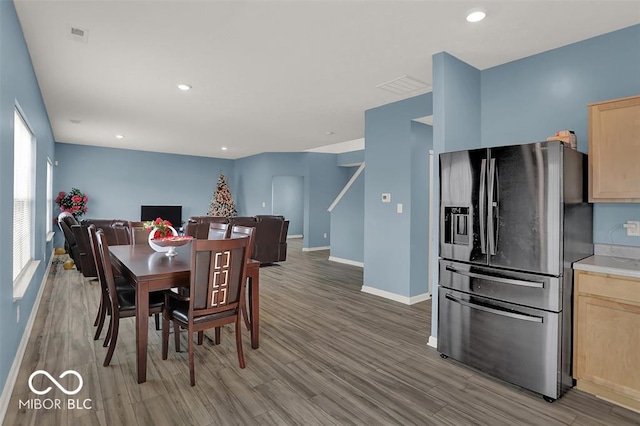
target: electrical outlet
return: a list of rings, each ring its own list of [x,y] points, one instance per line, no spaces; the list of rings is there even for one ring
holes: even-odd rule
[[[326,239],[327,237],[327,233],[324,233],[323,237]]]
[[[403,204],[401,203],[397,203],[397,212],[398,214],[402,214],[403,212]]]
[[[266,206],[266,202],[262,202],[262,207],[265,208]]]
[[[636,236],[640,237],[640,221],[628,221],[622,226],[627,229],[627,236]]]

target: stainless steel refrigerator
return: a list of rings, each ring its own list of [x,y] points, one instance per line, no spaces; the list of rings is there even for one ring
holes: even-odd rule
[[[556,141],[445,153],[440,155],[440,233],[438,347],[440,353],[491,375],[541,394],[549,401],[557,399],[571,386],[573,262],[592,255],[592,206],[587,203],[586,184],[587,156]]]

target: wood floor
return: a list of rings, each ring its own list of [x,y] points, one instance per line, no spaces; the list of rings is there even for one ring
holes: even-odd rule
[[[101,341],[92,341],[99,291],[97,282],[83,278],[79,271],[64,271],[61,264],[53,264],[4,423],[8,425],[228,425],[313,425],[317,424],[406,425],[639,425],[640,415],[574,390],[551,405],[536,395],[478,373],[450,360],[442,360],[434,349],[426,346],[430,329],[431,301],[409,306],[362,293],[362,269],[327,261],[328,251],[301,252],[301,240],[290,240],[288,258],[285,263],[261,268],[261,347],[252,351],[246,329],[243,335],[247,369],[238,368],[232,326],[224,328],[222,344],[216,347],[208,336],[202,346],[196,346],[196,387],[189,387],[187,353],[175,353],[171,342],[168,360],[162,362],[160,334],[150,321],[148,383],[136,384],[134,319],[121,320],[120,336],[111,367],[101,367],[106,350]],[[40,390],[52,385],[53,390],[43,398],[79,401],[91,409],[27,409],[19,404],[37,396],[28,389],[29,375],[42,368],[56,377],[69,368],[76,370],[84,377],[84,388],[76,395],[67,397],[52,383],[40,375],[33,382]],[[68,377],[59,381],[69,390],[78,383]],[[183,331],[183,349],[187,337]]]

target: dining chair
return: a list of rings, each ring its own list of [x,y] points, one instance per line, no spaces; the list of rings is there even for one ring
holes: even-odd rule
[[[96,236],[96,226],[92,224],[87,228],[90,244],[101,289],[100,303],[97,315],[93,325],[98,327],[94,336],[94,340],[98,340],[102,331],[105,319],[107,315],[111,315],[111,305],[109,301],[108,288],[104,273],[104,266],[100,254]],[[116,276],[114,279],[116,287],[120,291],[134,291],[134,289],[128,280],[120,276]],[[109,335],[108,334],[103,345],[107,347]]]
[[[105,367],[109,365],[113,355],[117,341],[120,318],[135,317],[136,313],[136,294],[134,290],[124,290],[117,287],[110,259],[108,242],[102,230],[98,230],[91,236],[97,240],[99,254],[103,267],[103,272],[108,291],[107,295],[110,305],[110,322],[106,340],[103,346],[106,346],[107,340],[109,347],[103,363]],[[164,297],[162,292],[152,292],[149,296],[149,314],[156,314],[163,311]]]
[[[232,238],[249,237],[249,252],[251,253],[254,243],[255,231],[255,227],[236,225],[232,227],[226,223],[210,223],[209,240],[228,238]],[[250,322],[248,316],[247,307],[245,303],[242,308],[242,312],[247,330],[250,330]],[[180,351],[179,328],[178,331],[174,331],[176,340],[176,351]],[[203,345],[204,333],[202,332],[198,332],[197,341],[197,345]],[[189,290],[183,286],[182,288],[178,289],[178,293],[189,295]],[[215,343],[220,344],[220,334],[218,330],[215,335]]]
[[[229,236],[230,228],[228,223],[221,223],[213,222],[209,224],[209,230],[207,239],[211,240],[218,239],[228,238]]]
[[[244,295],[246,284],[246,265],[249,258],[248,237],[212,240],[196,240],[192,243],[191,260],[190,287],[189,295],[165,292],[165,303],[163,313],[162,348],[162,359],[167,360],[170,321],[173,323],[176,340],[176,350],[179,350],[178,341],[179,326],[187,329],[188,335],[189,368],[191,386],[195,386],[194,345],[193,334],[214,327],[218,336],[222,325],[235,323],[236,347],[240,368],[245,368],[245,361],[242,346],[241,325],[242,307],[245,303]]]
[[[232,238],[246,237],[249,238],[249,259],[252,253],[255,241],[255,234],[256,228],[254,227],[238,225],[231,226],[231,231],[229,237]],[[247,306],[245,302],[242,310],[243,316],[247,330],[250,330],[250,323],[247,310]],[[219,344],[220,342],[216,340],[216,344]],[[249,303],[251,303],[250,298],[249,299]]]
[[[131,236],[131,240],[133,245],[142,244],[148,244],[149,232],[145,227],[141,225],[142,226],[131,226],[130,228]]]

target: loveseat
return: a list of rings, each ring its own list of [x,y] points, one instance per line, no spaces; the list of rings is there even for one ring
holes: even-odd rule
[[[258,215],[251,217],[242,216],[230,218],[211,216],[192,216],[187,222],[185,230],[185,234],[201,239],[206,239],[208,235],[210,223],[227,223],[231,226],[238,225],[252,227],[256,228],[255,235],[254,246],[252,252],[252,258],[259,261],[262,265],[286,260],[287,246],[286,241],[289,223],[283,216],[271,215]]]

